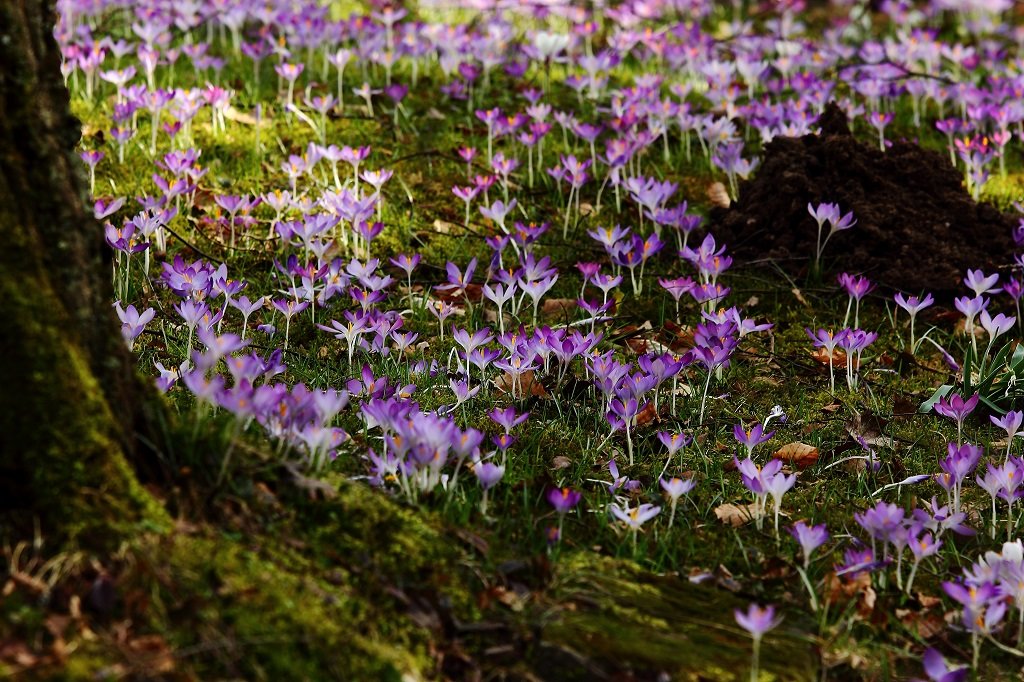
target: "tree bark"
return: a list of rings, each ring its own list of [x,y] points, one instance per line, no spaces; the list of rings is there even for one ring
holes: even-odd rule
[[[69,95],[60,72],[60,53],[53,33],[56,17],[51,0],[8,0],[0,3],[0,512],[19,524],[41,520],[44,531],[68,539],[82,539],[147,520],[161,521],[164,511],[140,486],[135,469],[147,457],[141,434],[151,434],[162,409],[159,398],[136,374],[134,360],[122,340],[112,308],[111,255],[104,242],[102,229],[87,206],[83,166],[74,149],[81,133],[80,123],[70,112]]]

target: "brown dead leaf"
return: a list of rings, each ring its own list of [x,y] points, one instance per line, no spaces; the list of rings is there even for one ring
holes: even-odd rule
[[[912,395],[907,395],[899,392],[893,400],[893,417],[911,417],[918,414],[918,407],[921,403],[921,400],[914,400]]]
[[[497,378],[494,383],[495,387],[502,392],[511,394],[514,388],[515,395],[519,397],[532,396],[540,398],[547,398],[551,396],[538,378],[533,370],[528,370],[516,377],[511,374],[506,372]]]
[[[804,469],[816,463],[819,457],[819,449],[811,445],[799,441],[795,441],[785,445],[774,453],[773,457],[788,463],[800,469]]]
[[[435,290],[433,293],[435,297],[445,302],[458,306],[465,303],[467,299],[473,304],[482,300],[482,285],[474,283],[470,283],[465,286],[464,290]]]
[[[655,409],[653,401],[649,401],[645,407],[637,415],[635,419],[636,426],[644,426],[653,422],[657,423],[661,421],[660,417]]]
[[[281,506],[276,495],[264,482],[257,482],[254,486],[255,499],[260,505],[276,509]]]
[[[650,321],[646,321],[641,325],[628,325],[616,330],[614,335],[619,338],[624,345],[630,350],[636,354],[641,355],[648,352],[648,338],[655,336],[649,332],[653,331],[653,326]]]
[[[491,589],[491,597],[513,611],[518,612],[523,610],[529,597],[529,594],[521,594],[513,590],[497,586]]]
[[[265,122],[258,119],[252,114],[235,109],[233,106],[229,105],[223,109],[224,117],[228,120],[246,125],[257,126],[262,126]]]
[[[742,585],[734,578],[732,573],[724,565],[719,564],[715,570],[714,574],[716,585],[732,592],[736,593],[742,590]]]
[[[541,316],[546,317],[558,317],[560,318],[573,315],[578,306],[576,299],[557,299],[545,299],[542,304],[540,310]]]
[[[781,557],[776,556],[767,559],[764,563],[760,572],[760,576],[762,580],[780,580],[788,578],[794,575],[793,565],[787,560],[785,560]]]
[[[433,222],[432,226],[437,234],[443,234],[448,235],[462,227],[438,218]]]
[[[135,654],[143,658],[143,662],[146,672],[167,673],[175,671],[175,658],[170,648],[161,635],[144,635],[128,641],[128,648]]]
[[[810,352],[811,358],[824,366],[828,366],[831,358],[833,368],[845,368],[847,361],[847,356],[841,349],[834,349],[831,354],[824,348],[816,348]],[[858,361],[854,357],[853,362],[855,370],[858,365]]]
[[[681,353],[690,349],[695,345],[694,338],[694,329],[687,327],[681,327],[670,320],[666,320],[659,335],[663,342],[674,352]]]
[[[489,549],[489,543],[483,537],[464,528],[456,528],[454,533],[460,540],[470,547],[474,549],[482,555],[486,555]]]
[[[858,458],[856,459],[849,459],[843,462],[840,466],[848,473],[860,475],[867,470],[867,463],[864,459]]]
[[[794,287],[791,292],[797,300],[800,303],[806,307],[811,307],[809,303],[805,298],[802,293],[799,289]]]
[[[562,456],[555,456],[552,461],[552,469],[557,470],[565,469],[570,467],[572,462],[568,457]]]
[[[877,595],[872,586],[870,573],[866,571],[850,579],[844,580],[832,572],[826,581],[826,594],[827,600],[836,603],[846,603],[852,600],[856,600],[858,617],[867,621],[873,612],[877,599]]]
[[[629,350],[630,350],[637,355],[645,355],[649,350],[647,341],[642,338],[631,338],[625,340],[625,343]]]
[[[928,639],[938,634],[946,629],[946,624],[939,614],[925,612],[921,613],[910,609],[896,609],[895,614],[900,621],[907,629],[917,633],[918,636],[923,639]]]
[[[723,183],[719,182],[714,182],[709,185],[707,191],[708,198],[712,205],[726,209],[730,207],[731,203],[731,199]]]
[[[757,510],[756,504],[735,505],[730,503],[726,503],[715,508],[714,512],[717,518],[723,523],[734,528],[742,526],[752,521]]]
[[[849,436],[856,442],[875,448],[887,448],[891,449],[895,447],[895,441],[890,437],[882,434],[888,424],[888,420],[876,414],[869,409],[854,415],[844,426]]]
[[[35,667],[39,661],[39,657],[34,654],[24,642],[11,640],[0,642],[0,661],[13,663],[21,668],[28,669]]]

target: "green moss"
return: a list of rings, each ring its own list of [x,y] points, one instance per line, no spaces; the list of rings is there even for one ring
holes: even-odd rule
[[[750,637],[735,624],[733,609],[747,607],[747,602],[723,591],[692,584],[680,577],[651,575],[632,564],[582,553],[567,557],[559,567],[553,596],[561,606],[544,629],[544,639],[576,651],[586,658],[615,667],[627,665],[636,672],[666,672],[675,680],[742,680],[748,677],[751,650]],[[812,680],[818,678],[817,659],[810,637],[799,629],[800,620],[788,619],[782,627],[766,636],[762,649],[762,680]]]
[[[260,552],[216,537],[178,538],[169,545],[165,559],[173,567],[176,592],[185,595],[202,595],[202,603],[194,613],[196,630],[182,628],[173,633],[180,646],[197,646],[223,635],[232,662],[229,667],[251,679],[315,679],[328,675],[341,679],[399,679],[403,673],[419,674],[428,664],[423,658],[426,636],[407,623],[407,630],[389,626],[386,641],[377,630],[379,613],[388,611],[370,603],[349,584],[331,585],[314,567],[289,557],[276,554],[285,550],[264,548]],[[194,662],[198,671],[220,667],[216,657]],[[172,620],[181,616],[186,602],[170,603],[168,615]],[[192,631],[201,641],[193,641]]]
[[[464,618],[471,599],[463,581],[449,579],[460,557],[427,516],[405,509],[361,485],[344,484],[335,500],[313,503],[288,499],[288,517],[253,533],[236,535],[208,526],[194,534],[151,535],[137,539],[127,552],[129,570],[117,581],[125,611],[118,616],[133,621],[132,637],[159,634],[174,653],[178,672],[203,680],[228,676],[257,680],[306,679],[397,680],[432,678],[437,633],[415,623],[403,594],[430,596],[430,601],[443,601]],[[95,644],[76,649],[63,673],[67,679],[89,678],[115,663],[138,672],[139,660],[126,657],[113,632],[101,630]],[[145,608],[133,610],[139,595],[145,595]]]
[[[17,340],[8,359],[8,370],[0,370],[0,378],[9,386],[20,380],[17,389],[0,392],[0,431],[21,447],[0,464],[4,468],[28,472],[19,484],[32,493],[32,507],[45,521],[45,529],[67,540],[85,539],[106,542],[143,528],[170,527],[166,511],[142,488],[122,453],[118,438],[120,433],[99,386],[80,350],[64,333],[57,319],[40,311],[60,309],[47,285],[40,279],[16,282],[13,278],[2,278],[0,297],[8,334]],[[39,459],[45,460],[46,466],[35,465]],[[60,380],[54,380],[54,371],[59,372]]]

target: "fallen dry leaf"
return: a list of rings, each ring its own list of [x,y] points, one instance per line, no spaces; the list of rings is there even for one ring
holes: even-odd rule
[[[463,304],[468,299],[472,304],[481,301],[483,297],[482,292],[482,285],[474,283],[470,283],[465,286],[464,290],[436,290],[433,292],[435,297],[450,304]]]
[[[817,348],[809,352],[811,358],[824,366],[828,366],[831,358],[833,368],[845,368],[847,363],[847,356],[842,350],[834,349],[831,354],[824,348]],[[858,366],[858,361],[854,357],[853,364],[855,370]]]
[[[732,527],[740,527],[752,521],[757,510],[756,504],[735,505],[730,503],[726,503],[715,508],[714,512],[717,518],[723,523]]]
[[[854,415],[844,426],[849,436],[856,442],[874,448],[887,448],[891,449],[895,447],[895,442],[891,437],[883,435],[883,431],[888,424],[887,420],[869,410],[865,410]]]
[[[814,464],[819,459],[819,449],[811,445],[799,441],[795,441],[785,445],[774,453],[773,457],[788,463],[800,469],[803,469]]]
[[[576,299],[545,299],[541,305],[540,312],[543,317],[563,317],[574,314],[578,306]]]
[[[707,190],[707,195],[710,202],[714,205],[723,208],[728,209],[731,204],[731,199],[723,183],[719,182],[715,182],[710,184]]]
[[[928,639],[938,634],[946,629],[946,624],[940,615],[933,613],[922,613],[909,609],[896,609],[895,614],[900,621],[907,629],[917,633],[918,636],[923,639]]]
[[[228,120],[246,125],[258,126],[262,126],[267,122],[264,120],[260,120],[250,113],[240,111],[229,105],[223,109],[224,117]]]
[[[432,226],[436,233],[448,235],[462,227],[438,218],[433,222]]]
[[[571,461],[568,457],[562,456],[555,456],[552,461],[552,468],[556,470],[565,469],[571,467]]]
[[[844,580],[834,573],[830,574],[826,582],[826,597],[829,602],[845,604],[852,599],[856,600],[858,617],[865,620],[870,618],[875,606],[877,595],[872,586],[870,573],[866,571],[850,579]]]
[[[659,335],[662,340],[675,352],[681,353],[690,349],[695,345],[694,338],[694,329],[687,327],[681,327],[670,320],[666,320],[663,325]]]
[[[797,300],[799,302],[806,307],[811,307],[808,301],[804,297],[802,293],[799,289],[794,287],[791,292]]]
[[[512,393],[514,388],[514,392],[517,397],[521,397],[532,396],[540,398],[546,398],[551,396],[538,378],[537,380],[534,370],[528,370],[516,377],[507,372],[495,379],[494,384],[497,389],[505,393]]]
[[[644,426],[652,422],[656,423],[661,421],[660,417],[654,407],[653,401],[649,401],[645,407],[637,415],[635,419],[636,426]]]
[[[529,594],[521,594],[514,590],[508,589],[501,587],[494,587],[491,591],[491,595],[496,601],[517,612],[523,610],[529,597]]]
[[[167,673],[174,671],[176,666],[174,655],[165,640],[159,635],[144,635],[128,641],[128,647],[134,655],[139,657],[140,661],[148,672]]]

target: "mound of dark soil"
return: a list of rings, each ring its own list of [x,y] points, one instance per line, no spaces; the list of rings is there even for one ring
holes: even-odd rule
[[[885,152],[854,140],[841,109],[831,104],[819,120],[822,133],[798,138],[776,138],[766,146],[762,164],[754,178],[740,185],[739,200],[728,209],[713,209],[711,216],[713,234],[740,260],[767,258],[782,260],[802,259],[801,264],[814,256],[818,226],[807,210],[808,203],[833,202],[845,213],[852,210],[858,222],[854,228],[834,234],[823,255],[823,264],[834,269],[862,273],[882,284],[914,293],[923,290],[946,292],[957,289],[967,268],[980,268],[988,272],[1012,262],[1014,220],[988,204],[975,203],[963,187],[961,173],[951,166],[947,157],[898,140]]]

